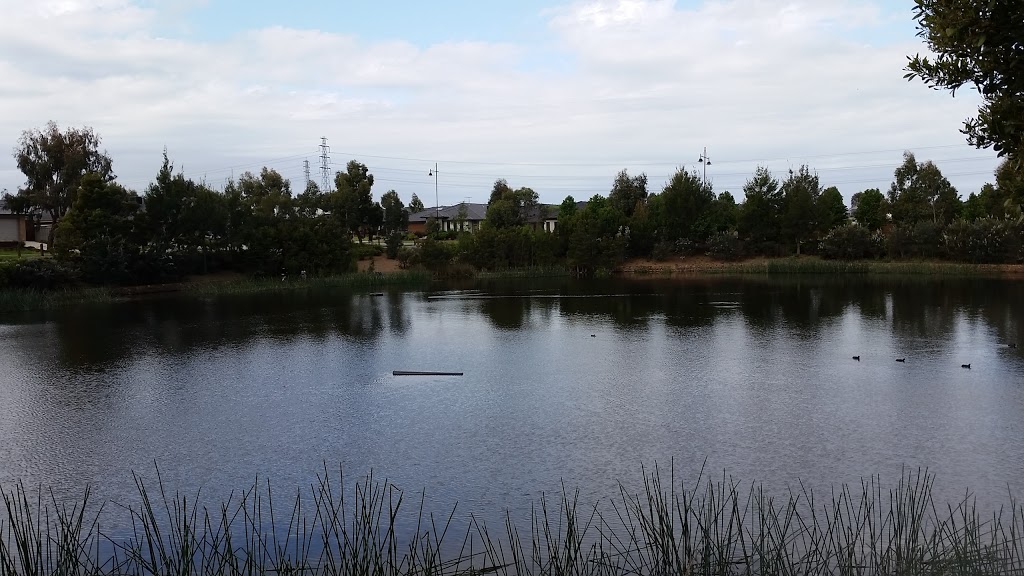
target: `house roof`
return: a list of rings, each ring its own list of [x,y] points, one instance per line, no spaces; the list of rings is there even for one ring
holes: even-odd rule
[[[410,222],[424,222],[436,216],[442,220],[455,220],[458,216],[459,208],[464,204],[457,204],[452,206],[431,207],[420,212],[410,214],[409,219]],[[487,204],[465,203],[467,215],[467,221],[481,221],[486,219]]]
[[[451,206],[444,206],[437,208],[432,207],[409,215],[409,222],[424,222],[436,216],[443,220],[453,220],[457,218],[461,203]],[[540,204],[532,209],[525,218],[526,222],[539,222],[546,219],[556,219],[558,214],[559,205],[549,204]],[[486,220],[487,204],[475,203],[465,203],[467,215],[467,221],[481,221]]]

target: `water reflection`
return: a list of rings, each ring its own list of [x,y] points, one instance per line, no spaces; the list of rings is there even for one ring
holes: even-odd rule
[[[602,497],[614,494],[614,480],[637,478],[640,464],[677,457],[689,465],[700,463],[781,489],[802,478],[819,487],[877,473],[898,477],[902,464],[931,466],[957,495],[966,487],[997,499],[1020,477],[1019,463],[1024,456],[1024,356],[1003,344],[1018,341],[1024,305],[1024,283],[991,279],[748,278],[624,279],[590,282],[556,279],[436,286],[425,292],[390,291],[379,296],[332,290],[208,298],[164,297],[19,317],[0,327],[4,369],[0,376],[0,435],[10,448],[0,454],[0,483],[16,478],[75,490],[86,482],[129,499],[130,470],[149,470],[156,459],[178,485],[213,492],[248,486],[258,472],[286,486],[305,484],[325,460],[364,470],[374,467],[411,490],[425,488],[444,506],[460,500],[472,509],[524,505],[541,491],[557,490],[562,480]],[[394,369],[465,370],[464,379],[395,379]]]

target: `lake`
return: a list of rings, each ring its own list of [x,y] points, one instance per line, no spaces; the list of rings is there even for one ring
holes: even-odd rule
[[[618,480],[633,490],[643,490],[641,466],[675,466],[679,477],[730,476],[780,494],[802,483],[818,490],[876,475],[895,483],[905,468],[934,471],[940,501],[958,500],[969,490],[985,506],[997,506],[1024,488],[1024,354],[1014,347],[1024,315],[1024,282],[999,279],[714,277],[710,278],[498,281],[435,286],[425,291],[390,290],[382,296],[325,291],[214,297],[172,296],[0,317],[0,485],[9,488],[18,480],[75,497],[89,484],[102,501],[135,502],[132,470],[152,480],[157,464],[168,486],[218,501],[260,477],[288,494],[309,485],[326,466],[355,479],[371,470],[415,496],[425,489],[429,505],[495,518],[506,508],[521,516],[541,494],[579,487],[583,503],[616,496]],[[457,371],[463,377],[393,377],[392,370]]]

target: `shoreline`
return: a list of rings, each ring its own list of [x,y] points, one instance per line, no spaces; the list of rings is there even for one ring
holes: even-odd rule
[[[369,261],[359,261],[359,271],[341,275],[304,279],[251,278],[234,272],[208,274],[170,283],[112,287],[92,286],[46,292],[35,290],[0,290],[0,311],[9,313],[58,308],[81,303],[100,303],[171,294],[206,296],[283,292],[297,290],[336,288],[367,290],[389,286],[425,285],[435,280],[430,272],[419,270],[400,270],[394,261],[378,264],[375,257],[373,272],[369,268]],[[702,255],[665,260],[630,259],[609,272],[611,276],[623,278],[688,278],[734,276],[905,276],[948,278],[999,278],[1024,279],[1024,264],[977,264],[942,261],[824,260],[813,256],[745,259],[736,261],[717,261]],[[559,277],[558,267],[478,271],[466,280],[491,280]],[[570,270],[566,268],[563,276],[570,277]]]
[[[937,260],[913,260],[899,261],[877,260],[827,260],[814,256],[793,256],[770,258],[763,257],[732,261],[721,261],[702,256],[692,256],[661,261],[646,259],[632,259],[625,262],[614,270],[614,274],[626,276],[711,276],[727,274],[746,275],[793,275],[797,274],[818,275],[924,275],[972,277],[1024,277],[1024,264],[996,264],[962,263]]]

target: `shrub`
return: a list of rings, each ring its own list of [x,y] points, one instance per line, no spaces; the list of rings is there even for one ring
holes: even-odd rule
[[[69,288],[79,284],[79,272],[64,263],[51,258],[39,258],[37,259],[28,259],[0,265],[0,287],[46,290]]]
[[[441,241],[448,241],[457,240],[459,233],[456,231],[439,231],[430,235],[430,237],[436,240]]]
[[[655,260],[662,261],[670,259],[674,254],[674,244],[670,242],[661,241],[654,244],[651,253],[652,258]]]
[[[401,232],[393,232],[386,238],[386,250],[385,252],[388,259],[396,259],[400,250],[403,246],[404,236]]]
[[[947,227],[943,235],[943,244],[949,257],[953,259],[978,263],[999,263],[1016,262],[1020,255],[1021,242],[1015,226],[1011,221],[991,218],[985,218],[970,222],[962,220],[955,221]]]
[[[351,250],[354,257],[358,260],[364,260],[379,256],[385,253],[384,247],[374,244],[353,244]]]
[[[742,244],[735,233],[727,232],[720,232],[711,236],[707,245],[707,255],[717,260],[735,260],[740,259],[743,255],[743,251]]]
[[[414,268],[420,263],[420,254],[418,249],[403,247],[398,250],[397,259],[398,260],[400,269],[406,270]]]
[[[821,241],[819,247],[821,256],[826,259],[853,260],[877,257],[881,252],[881,247],[878,236],[874,234],[867,228],[855,223],[834,227]]]
[[[422,242],[419,248],[419,263],[432,272],[436,272],[444,270],[451,262],[454,256],[454,252],[449,246],[442,242],[429,238]]]

